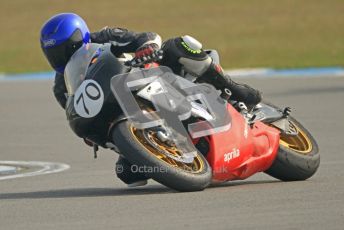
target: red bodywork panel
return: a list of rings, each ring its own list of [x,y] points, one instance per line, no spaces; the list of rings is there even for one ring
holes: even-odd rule
[[[256,122],[251,128],[244,119],[242,115],[238,112],[230,105],[226,106],[232,118],[232,126],[228,131],[215,134],[209,137],[209,141],[210,149],[207,155],[207,159],[213,171],[213,182],[222,182],[231,180],[244,179],[258,172],[265,171],[270,167],[274,160],[278,151],[280,132],[276,129],[266,125],[261,122]]]
[[[207,155],[207,159],[213,171],[213,182],[223,182],[233,180],[245,179],[254,174],[260,172],[267,170],[272,164],[276,157],[279,145],[280,133],[277,129],[268,126],[261,122],[256,122],[251,129],[241,114],[234,108],[228,104],[227,109],[232,118],[232,125],[230,129],[224,132],[205,137],[209,144],[210,149]],[[145,68],[150,68],[160,66],[156,63],[145,64]],[[195,139],[193,141],[195,145],[199,139]]]

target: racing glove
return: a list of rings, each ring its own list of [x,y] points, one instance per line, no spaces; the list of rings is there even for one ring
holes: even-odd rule
[[[163,50],[159,50],[159,46],[157,44],[151,43],[153,44],[148,44],[141,47],[135,52],[135,57],[128,63],[130,66],[137,67],[141,66],[145,64],[160,60],[162,59]]]

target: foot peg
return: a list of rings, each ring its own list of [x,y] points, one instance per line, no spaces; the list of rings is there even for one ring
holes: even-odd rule
[[[222,92],[220,96],[226,100],[227,101],[228,101],[232,94],[232,93],[228,88],[224,88],[226,89],[222,90]]]
[[[285,118],[289,116],[291,112],[291,108],[289,107],[285,107],[283,111],[283,117],[285,117]]]

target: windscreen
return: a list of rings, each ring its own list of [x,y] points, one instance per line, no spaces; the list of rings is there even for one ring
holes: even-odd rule
[[[93,57],[99,52],[99,48],[103,45],[99,44],[96,44],[90,43],[86,45],[84,45],[74,53],[67,65],[65,69],[64,77],[67,90],[69,96],[74,95],[75,92],[85,78],[86,73],[89,66],[91,62]]]
[[[168,67],[160,66],[161,67],[133,71],[128,73],[117,75],[111,79],[111,89],[114,94],[117,101],[128,119],[135,128],[140,129],[144,129],[162,126],[167,133],[169,137],[177,146],[180,151],[182,151],[185,162],[193,159],[194,155],[197,151],[188,135],[189,133],[193,139],[226,131],[231,128],[231,119],[230,115],[227,111],[227,102],[219,97],[219,95],[215,88],[206,84],[195,84],[173,73]],[[137,102],[135,95],[150,100],[156,111],[149,111],[141,108]],[[204,118],[192,123],[188,124],[188,130],[186,130],[182,121],[188,119],[192,115]],[[205,114],[209,116],[201,116]]]

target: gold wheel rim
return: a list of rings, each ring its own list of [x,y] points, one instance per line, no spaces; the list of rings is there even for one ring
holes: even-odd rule
[[[310,154],[313,148],[312,143],[310,139],[306,133],[299,127],[294,123],[290,121],[293,126],[295,127],[298,132],[299,133],[295,136],[283,134],[281,134],[280,141],[280,145],[284,147],[292,150],[296,152],[301,154],[306,155]]]
[[[132,126],[131,127],[130,129],[133,136],[141,146],[145,148],[149,153],[153,155],[160,160],[176,168],[182,169],[182,170],[193,173],[198,173],[204,170],[204,164],[203,160],[199,155],[198,153],[193,162],[189,164],[181,162],[169,157],[165,154],[162,152],[166,151],[170,154],[174,155],[177,157],[181,155],[180,151],[175,147],[173,146],[169,146],[166,144],[162,142],[156,137],[154,135],[150,136],[150,141],[147,140],[143,133],[143,130],[137,129]],[[153,142],[152,141],[156,143],[155,147],[149,142]],[[160,149],[155,148],[157,147],[158,145]]]

